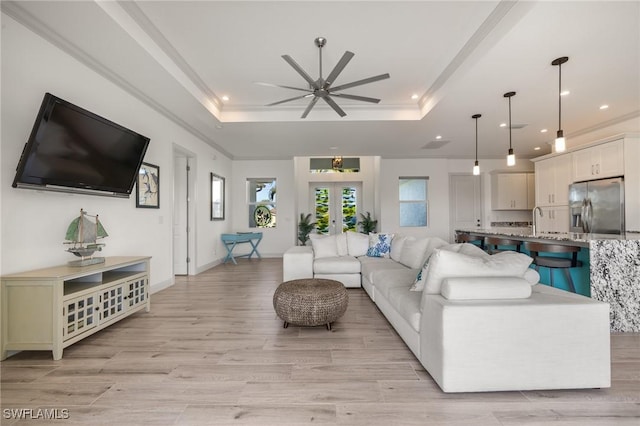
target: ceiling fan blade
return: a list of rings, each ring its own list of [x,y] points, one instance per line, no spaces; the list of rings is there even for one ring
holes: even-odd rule
[[[373,103],[379,103],[380,99],[368,97],[354,95],[344,94],[330,93],[330,96],[342,97],[343,98]]]
[[[303,91],[311,93],[312,91],[308,89],[304,88],[292,87],[293,86],[279,85],[270,83],[262,82],[254,82],[254,84],[270,87],[284,88],[289,89]]]
[[[372,77],[345,84],[340,86],[334,87],[330,89],[332,92],[342,90],[353,87],[374,82],[385,79],[390,78],[390,75],[387,73]]]
[[[282,58],[293,67],[295,71],[299,73],[314,89],[318,89],[320,88],[318,84],[299,66],[289,55],[282,55]]]
[[[319,98],[320,97],[315,96],[314,97],[310,102],[305,110],[302,115],[301,118],[306,118],[309,113],[313,107],[314,107],[317,102]]]
[[[342,117],[346,116],[346,113],[336,104],[334,100],[327,96],[322,98],[332,109]]]
[[[312,96],[312,94],[305,94],[307,95],[298,96],[291,98],[286,99],[269,104],[265,105],[268,106],[272,106],[295,100],[300,99],[307,97]]]
[[[343,70],[351,59],[352,59],[355,54],[347,50],[342,57],[328,76],[322,88],[326,89],[335,81],[338,76]]]

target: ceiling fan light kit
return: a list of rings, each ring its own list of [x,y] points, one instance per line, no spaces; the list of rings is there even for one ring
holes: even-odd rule
[[[325,80],[323,77],[322,68],[322,48],[327,44],[327,39],[323,37],[318,37],[313,41],[319,50],[319,78],[315,80],[292,58],[288,55],[282,55],[282,57],[308,84],[310,88],[301,88],[289,86],[266,83],[258,83],[258,84],[307,92],[303,95],[298,96],[286,99],[269,104],[266,106],[272,106],[300,99],[311,97],[312,98],[300,118],[306,118],[320,98],[325,102],[341,117],[347,116],[344,110],[334,101],[333,97],[339,97],[359,101],[379,104],[380,99],[337,92],[350,88],[390,78],[388,73],[382,74],[375,76],[333,87],[331,86],[355,54],[347,50]]]
[[[550,63],[554,66],[558,66],[559,74],[558,96],[559,106],[559,121],[557,135],[554,146],[556,152],[562,152],[566,150],[566,143],[561,126],[561,96],[562,91],[561,84],[561,66],[568,61],[569,57],[560,57],[554,60]]]

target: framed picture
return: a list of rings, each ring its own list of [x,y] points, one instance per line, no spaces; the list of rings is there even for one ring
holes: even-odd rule
[[[211,180],[211,204],[210,206],[211,220],[224,220],[225,216],[225,178],[217,175],[213,173],[210,174]]]
[[[143,162],[140,168],[137,181],[136,196],[136,207],[141,208],[159,208],[160,202],[160,196],[159,187],[160,183],[158,166]]]

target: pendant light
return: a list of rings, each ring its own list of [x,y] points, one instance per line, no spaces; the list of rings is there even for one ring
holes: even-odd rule
[[[562,152],[566,150],[566,145],[561,124],[561,90],[562,92],[561,83],[561,65],[567,62],[569,58],[567,57],[561,57],[552,61],[551,65],[558,66],[559,72],[559,88],[558,92],[559,108],[559,122],[558,126],[557,137],[555,140],[555,152]]]
[[[478,160],[478,121],[477,119],[481,117],[481,114],[475,114],[471,117],[476,120],[475,121],[475,162],[473,168],[473,175],[478,175],[480,174],[480,170]]]
[[[511,167],[515,165],[516,161],[512,146],[512,135],[511,112],[511,98],[517,93],[512,91],[513,92],[508,92],[503,95],[504,97],[508,98],[509,106],[509,148],[507,158],[507,166]]]

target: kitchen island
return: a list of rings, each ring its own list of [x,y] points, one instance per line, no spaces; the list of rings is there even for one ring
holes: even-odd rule
[[[533,234],[531,228],[518,228],[502,227],[500,228],[477,228],[456,230],[456,233],[465,233],[475,236],[498,236],[515,240],[554,244],[561,244],[581,247],[584,271],[577,271],[578,281],[587,279],[589,297],[610,303],[610,315],[611,331],[624,332],[640,332],[640,233],[630,232],[623,235],[575,233],[539,233]],[[584,272],[581,279],[580,272]]]

